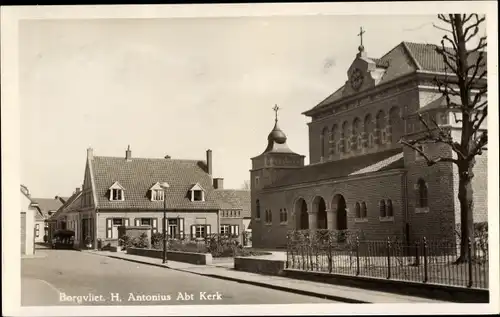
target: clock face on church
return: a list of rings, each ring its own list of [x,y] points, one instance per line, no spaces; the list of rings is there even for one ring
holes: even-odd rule
[[[361,72],[358,68],[355,68],[351,74],[350,82],[353,89],[358,90],[361,86],[363,82],[363,76]]]

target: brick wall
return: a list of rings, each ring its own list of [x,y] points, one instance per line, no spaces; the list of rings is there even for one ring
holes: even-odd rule
[[[332,207],[332,202],[336,194],[342,194],[347,204],[347,229],[362,229],[367,239],[386,239],[388,235],[401,235],[404,227],[404,206],[402,198],[402,185],[403,173],[399,172],[392,175],[380,175],[376,177],[368,177],[339,182],[333,182],[325,184],[312,184],[307,187],[293,189],[289,188],[281,191],[265,192],[260,193],[261,211],[261,217],[260,221],[253,220],[252,226],[253,238],[253,246],[270,248],[275,247],[282,247],[286,245],[286,234],[287,230],[295,228],[297,223],[298,209],[297,203],[301,198],[305,200],[310,211],[314,208],[313,200],[318,196],[324,199],[327,211]],[[381,221],[380,217],[379,201],[382,199],[391,199],[393,206],[393,219],[388,221]],[[362,222],[356,222],[354,203],[364,201],[367,205],[367,220]],[[287,208],[288,220],[286,224],[280,223],[279,209]],[[265,223],[265,209],[270,209],[272,213],[272,224]]]
[[[311,164],[321,162],[321,154],[322,140],[326,149],[323,161],[331,160],[335,160],[381,151],[390,148],[401,147],[397,142],[404,133],[404,126],[400,116],[405,111],[404,106],[408,106],[406,111],[410,113],[418,109],[419,97],[419,92],[417,88],[410,85],[400,91],[394,91],[392,87],[388,88],[386,92],[379,92],[383,97],[363,99],[359,99],[364,101],[359,105],[320,119],[314,119],[309,125],[309,136],[310,160]],[[352,138],[353,123],[356,118],[359,120],[358,132],[358,141],[364,142],[362,149],[352,150],[347,153],[341,153],[338,144],[333,155],[330,155],[330,135],[328,134],[322,139],[321,134],[326,128],[329,133],[335,125],[337,128],[333,138],[337,145],[340,141],[343,123],[347,122],[346,136]],[[386,144],[382,145],[377,145],[376,138],[378,134],[375,129],[377,125],[377,115],[379,111],[383,112],[382,120],[378,120],[382,130],[381,135]],[[342,107],[333,104],[331,108]],[[367,115],[370,115],[371,119],[367,119]]]

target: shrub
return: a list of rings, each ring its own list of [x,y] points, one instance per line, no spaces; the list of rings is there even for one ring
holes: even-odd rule
[[[150,243],[148,239],[148,235],[146,233],[142,233],[139,237],[135,237],[133,240],[133,246],[137,248],[148,248],[150,247]]]
[[[46,244],[48,241],[48,236],[46,235],[43,236],[43,240]]]
[[[125,234],[120,237],[118,241],[119,245],[120,246],[122,250],[124,250],[128,247],[132,246],[131,243],[131,237]]]
[[[162,249],[163,247],[163,235],[164,234],[156,232],[158,233],[153,233],[151,237],[151,247],[155,249]]]

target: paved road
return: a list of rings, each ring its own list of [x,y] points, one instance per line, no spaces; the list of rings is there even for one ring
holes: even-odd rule
[[[307,303],[332,303],[332,301],[274,290],[261,287],[197,275],[168,269],[129,262],[71,250],[54,250],[46,249],[37,252],[47,253],[45,257],[22,259],[22,305],[139,305],[143,304],[160,305],[182,304],[186,305],[199,304],[272,304]]]

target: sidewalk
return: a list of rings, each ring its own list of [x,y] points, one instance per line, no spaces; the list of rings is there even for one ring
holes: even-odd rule
[[[246,272],[236,271],[232,268],[220,264],[208,265],[197,265],[186,263],[170,261],[166,264],[162,264],[162,260],[153,258],[126,254],[121,252],[95,251],[84,251],[92,254],[144,264],[157,266],[210,277],[228,280],[295,293],[349,303],[447,303],[447,302],[423,298],[362,289],[344,286],[293,279],[284,277],[263,275]]]

